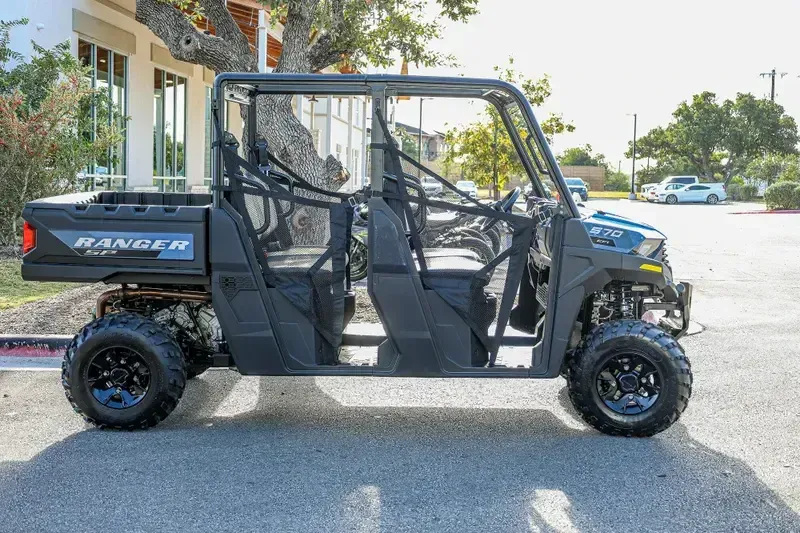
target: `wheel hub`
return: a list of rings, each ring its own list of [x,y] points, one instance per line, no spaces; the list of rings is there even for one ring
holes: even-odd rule
[[[143,357],[136,351],[121,347],[111,347],[98,352],[90,361],[86,377],[92,396],[100,403],[106,407],[114,409],[123,409],[134,406],[143,400],[149,388],[150,380],[150,371]]]
[[[633,415],[640,414],[651,408],[657,402],[661,389],[661,378],[654,364],[644,354],[625,354],[611,358],[604,364],[597,377],[597,392],[605,406],[615,412],[625,415]]]
[[[629,373],[616,377],[619,384],[621,391],[625,393],[629,393],[635,391],[638,386],[638,379],[637,374]]]

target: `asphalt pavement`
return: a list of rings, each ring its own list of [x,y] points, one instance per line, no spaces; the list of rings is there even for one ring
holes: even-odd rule
[[[401,379],[385,378],[250,378],[228,370],[211,371],[190,383],[178,409],[158,427],[142,433],[90,430],[68,407],[55,371],[0,371],[0,531],[237,531],[293,532],[500,531],[566,532],[587,531],[800,531],[800,406],[795,398],[800,375],[799,282],[800,215],[734,215],[742,206],[667,206],[621,201],[590,201],[587,205],[652,223],[667,233],[676,278],[695,283],[693,318],[706,329],[682,341],[692,363],[696,383],[690,405],[681,420],[666,432],[649,439],[610,438],[585,427],[573,414],[562,381]]]

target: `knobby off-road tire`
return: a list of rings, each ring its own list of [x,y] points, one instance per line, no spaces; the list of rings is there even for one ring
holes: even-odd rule
[[[622,320],[602,324],[586,335],[568,362],[567,379],[570,400],[585,422],[601,432],[616,436],[643,437],[652,436],[670,427],[680,416],[687,406],[691,395],[692,377],[690,364],[682,348],[674,338],[654,325],[642,321]],[[620,414],[608,406],[600,396],[598,378],[605,365],[622,354],[634,354],[650,361],[660,376],[660,392],[655,402],[643,412],[636,414]]]
[[[351,239],[350,254],[349,261],[350,259],[350,278],[353,282],[362,280],[367,277],[368,269],[368,250],[366,244],[359,239],[353,237]]]
[[[500,231],[496,224],[486,232],[486,236],[489,240],[491,245],[492,250],[495,256],[499,254],[501,250],[501,240]]]
[[[62,364],[62,383],[68,400],[76,412],[89,422],[100,428],[127,429],[143,429],[156,425],[170,414],[177,405],[183,393],[186,382],[186,368],[179,346],[167,330],[154,321],[137,314],[125,312],[109,314],[86,325],[71,341]],[[90,385],[91,375],[97,375],[97,358],[104,359],[103,354],[116,354],[121,352],[137,360],[136,369],[145,364],[149,373],[146,390],[136,403],[129,406],[108,407],[92,394],[98,391]],[[114,366],[109,379],[114,380]]]
[[[461,248],[470,250],[476,253],[484,264],[487,264],[492,261],[495,257],[490,245],[483,238],[471,237],[462,237],[444,246],[450,248]]]

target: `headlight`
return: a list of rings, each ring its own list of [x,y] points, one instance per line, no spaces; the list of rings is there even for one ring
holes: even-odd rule
[[[657,250],[664,240],[655,238],[647,238],[635,248],[634,247],[634,252],[644,257],[648,257]]]

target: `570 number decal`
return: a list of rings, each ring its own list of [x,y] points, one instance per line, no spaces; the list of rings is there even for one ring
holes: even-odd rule
[[[600,226],[594,226],[589,231],[591,235],[598,236],[610,237],[614,238],[622,236],[624,232],[621,230],[617,230],[609,228],[604,228]]]

